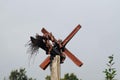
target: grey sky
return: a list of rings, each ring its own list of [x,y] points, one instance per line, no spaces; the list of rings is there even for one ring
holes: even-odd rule
[[[84,62],[84,65],[80,68],[79,68],[74,64],[73,64],[69,58],[66,59],[64,64],[62,64],[61,69],[61,74],[62,78],[65,73],[74,73],[80,78],[84,80],[89,80],[87,79],[96,80],[104,80],[104,75],[102,72],[106,67],[107,57],[111,55],[112,54],[114,54],[115,59],[114,61],[116,62],[114,66],[116,67],[118,76],[117,74],[116,78],[120,80],[120,57],[120,30],[120,5],[120,1],[118,0],[63,0],[10,0],[0,0],[0,35],[1,39],[0,44],[0,80],[2,80],[4,76],[8,76],[11,70],[20,68],[21,67],[25,67],[27,70],[27,74],[36,78],[39,80],[44,80],[45,76],[50,74],[49,68],[45,71],[39,68],[39,64],[46,58],[44,51],[40,50],[39,51],[40,55],[39,53],[35,58],[34,63],[29,66],[28,54],[26,54],[27,47],[25,47],[25,45],[29,39],[30,36],[34,36],[37,33],[41,34],[40,30],[43,26],[44,27],[53,33],[56,38],[59,39],[59,38],[64,39],[74,28],[76,26],[81,23],[82,27],[80,31],[79,31],[67,45],[66,47],[74,53],[78,58]]]

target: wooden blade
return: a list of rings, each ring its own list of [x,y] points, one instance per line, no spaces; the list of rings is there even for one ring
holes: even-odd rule
[[[80,67],[81,66],[84,64],[76,57],[67,49],[65,47],[65,51],[64,52],[75,64]]]
[[[51,34],[44,28],[42,28],[41,31],[43,34]],[[52,37],[54,37],[54,41],[57,41],[54,36]]]
[[[79,30],[81,27],[79,24],[77,27],[76,25],[76,28],[66,37],[62,43],[62,46],[65,46],[72,38]],[[43,27],[41,31],[44,35],[45,34],[48,33],[46,34],[50,33],[44,28]],[[55,41],[57,41],[56,38]]]
[[[50,56],[48,56],[40,65],[40,67],[44,70],[47,68],[50,63]]]
[[[79,67],[83,65],[83,63],[76,57],[67,49],[65,48],[64,54],[65,53],[78,67],[79,65]],[[62,46],[65,47],[65,46],[72,38],[79,30],[81,27],[82,26],[78,25],[65,39],[62,43]],[[50,55],[48,59],[48,56],[40,66],[44,71],[48,66],[50,63]],[[49,34],[49,32],[44,28],[43,27],[41,31],[43,34],[47,34],[45,33]],[[55,41],[57,41],[56,38]]]
[[[41,31],[43,34],[50,33],[44,28],[42,28]]]
[[[63,46],[65,46],[72,38],[79,30],[81,27],[79,24],[70,34],[66,37],[62,43]]]

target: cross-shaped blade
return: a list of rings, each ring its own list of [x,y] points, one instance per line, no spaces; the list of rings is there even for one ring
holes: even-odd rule
[[[70,34],[66,37],[62,43],[63,46],[65,46],[72,38],[79,30],[81,27],[79,24]]]
[[[44,70],[47,68],[50,63],[50,56],[48,56],[40,65],[40,67]]]
[[[65,51],[64,52],[75,64],[80,67],[81,66],[84,64],[75,56],[67,49],[65,47]]]
[[[65,48],[64,52],[76,65],[81,66],[83,63],[76,57],[67,49]],[[82,26],[78,25],[65,39],[62,43],[62,46],[65,47],[65,46],[72,38],[79,30],[81,27]],[[41,63],[43,64],[40,64],[40,66],[44,71],[50,63],[50,57],[48,57],[44,60],[45,61]],[[47,34],[45,33],[49,34],[49,32],[44,28],[40,31],[44,34]],[[55,41],[57,41],[56,38]]]

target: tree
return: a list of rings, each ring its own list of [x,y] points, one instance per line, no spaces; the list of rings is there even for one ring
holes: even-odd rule
[[[69,74],[68,72],[67,74],[65,74],[63,79],[60,80],[79,80],[75,74],[73,73]]]
[[[70,74],[68,73],[64,75],[64,78],[59,79],[61,80],[79,80],[75,74],[73,73]],[[51,80],[50,77],[51,76],[46,76],[45,80],[46,79],[47,80]]]
[[[9,78],[9,80],[36,80],[32,78],[28,78],[26,74],[25,68],[20,68],[22,69],[16,70],[18,69],[11,71]]]
[[[115,80],[114,77],[115,79],[116,72],[116,68],[115,68],[112,66],[116,63],[114,61],[113,63],[114,56],[113,55],[108,57],[109,59],[108,63],[106,64],[108,67],[109,68],[105,69],[106,70],[102,72],[105,73],[105,77],[106,75],[105,79],[108,80]]]

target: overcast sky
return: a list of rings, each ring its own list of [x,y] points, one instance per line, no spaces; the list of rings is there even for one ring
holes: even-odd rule
[[[115,77],[120,80],[120,24],[120,1],[118,0],[0,0],[0,55],[0,80],[3,80],[3,76],[8,77],[11,70],[18,69],[21,67],[25,67],[27,71],[27,75],[28,75],[37,79],[38,80],[45,80],[45,77],[50,74],[50,71],[48,67],[44,72],[40,67],[39,69],[39,65],[46,57],[45,52],[40,49],[38,55],[37,55],[34,60],[33,58],[30,65],[29,64],[28,54],[26,53],[27,49],[28,48],[24,45],[29,41],[29,37],[34,36],[36,33],[43,34],[39,31],[44,27],[48,30],[53,33],[54,36],[58,39],[64,39],[79,23],[82,27],[80,30],[67,45],[66,47],[81,60],[84,64],[82,67],[78,67],[68,58],[66,59],[64,64],[61,65],[61,76],[62,78],[65,73],[75,73],[79,79],[80,78],[86,80],[90,79],[91,80],[104,80],[105,75],[104,75],[102,71],[106,68],[106,64],[108,60],[108,56],[114,54],[114,61],[116,62],[114,66],[117,70],[117,74],[119,74]]]

